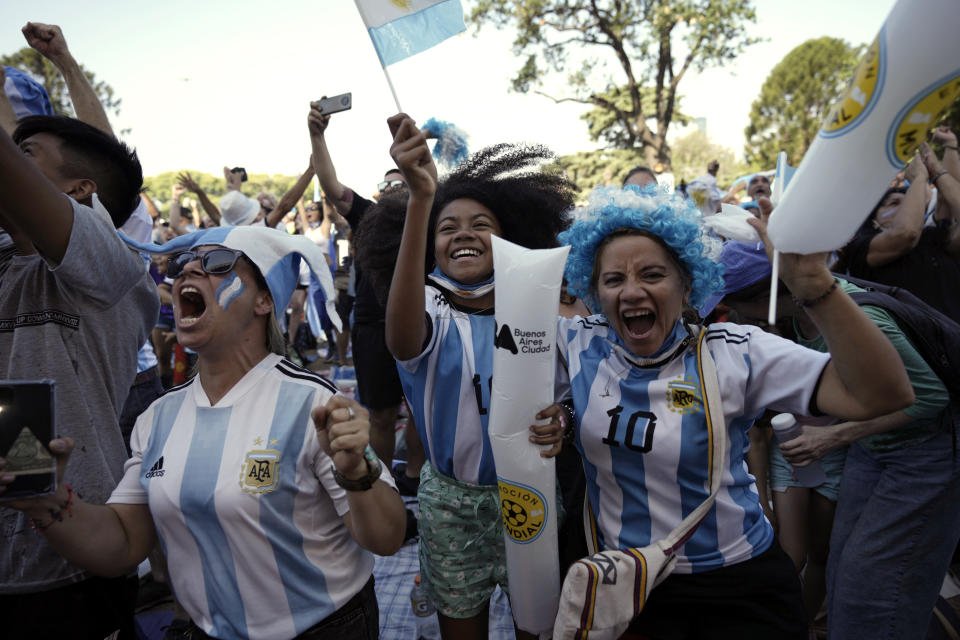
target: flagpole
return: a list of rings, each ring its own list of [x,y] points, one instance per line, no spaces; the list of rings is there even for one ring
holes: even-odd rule
[[[385,65],[381,64],[381,67],[383,71],[391,93],[396,105],[398,113],[403,112],[403,110],[400,105],[398,97],[396,92],[390,75]]]

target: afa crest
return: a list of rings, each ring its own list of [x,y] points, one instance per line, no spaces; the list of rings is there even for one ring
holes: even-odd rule
[[[700,389],[698,384],[689,379],[677,379],[669,382],[667,386],[667,405],[670,410],[676,413],[687,414],[694,413],[700,411],[702,407],[702,401],[700,395]]]
[[[278,472],[278,464],[280,456],[280,451],[272,449],[255,449],[247,452],[242,466],[240,481],[241,488],[244,492],[259,494],[271,492],[277,487],[279,479]]]

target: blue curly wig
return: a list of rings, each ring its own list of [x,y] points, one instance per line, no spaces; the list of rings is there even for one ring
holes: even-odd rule
[[[612,233],[626,229],[636,229],[658,237],[675,255],[686,269],[691,281],[690,305],[697,309],[710,295],[723,290],[723,266],[716,261],[722,246],[719,239],[711,235],[701,223],[701,214],[692,202],[679,195],[668,194],[663,188],[649,186],[644,188],[629,186],[622,189],[614,187],[601,187],[594,190],[586,207],[576,210],[574,224],[558,236],[561,243],[572,247],[565,268],[569,292],[582,297],[593,310],[599,307],[592,280],[596,255],[601,243]]]

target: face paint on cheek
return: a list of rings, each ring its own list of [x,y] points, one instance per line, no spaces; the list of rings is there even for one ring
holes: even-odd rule
[[[237,298],[245,289],[243,282],[235,273],[231,273],[229,277],[223,281],[216,292],[217,302],[225,312],[233,300]]]

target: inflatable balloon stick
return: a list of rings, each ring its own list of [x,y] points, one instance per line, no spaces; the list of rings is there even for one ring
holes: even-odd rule
[[[847,92],[833,108],[772,214],[768,232],[778,251],[808,254],[836,250],[849,240],[885,190],[893,175],[907,164],[943,112],[960,94],[960,4],[955,0],[898,0],[855,72]]]
[[[554,460],[539,456],[542,447],[529,442],[530,426],[538,412],[553,403],[556,360],[556,324],[563,270],[569,247],[543,250],[529,250],[493,236],[492,245],[495,271],[496,329],[488,431],[497,472],[503,520],[508,575],[514,619],[520,629],[533,633],[541,633],[552,629],[559,605],[560,583],[558,560],[556,488]]]

